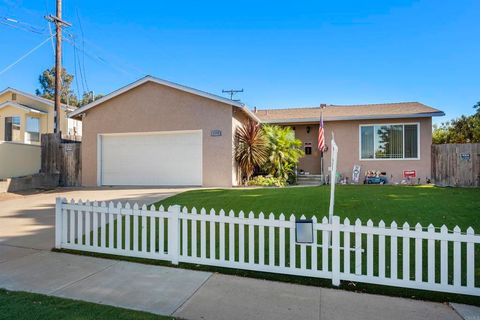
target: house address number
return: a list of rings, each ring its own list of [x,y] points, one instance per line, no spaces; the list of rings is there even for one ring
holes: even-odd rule
[[[213,137],[217,137],[222,136],[222,131],[217,129],[215,130],[211,130],[211,136]]]

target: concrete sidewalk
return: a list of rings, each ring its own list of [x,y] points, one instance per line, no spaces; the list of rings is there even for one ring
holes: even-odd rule
[[[414,320],[419,319],[461,319],[455,311],[444,304],[366,294],[355,293],[338,290],[298,285],[173,268],[148,265],[38,250],[0,245],[0,288],[34,292],[145,311],[192,320],[239,319],[285,320],[338,319],[387,319],[391,320],[402,319]]]

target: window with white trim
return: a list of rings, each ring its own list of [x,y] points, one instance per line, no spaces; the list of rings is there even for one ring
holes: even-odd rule
[[[40,141],[40,119],[35,117],[27,117],[26,122],[26,126],[25,139],[27,143],[39,143]]]
[[[360,125],[360,160],[377,159],[419,159],[419,123],[413,124],[396,124]]]

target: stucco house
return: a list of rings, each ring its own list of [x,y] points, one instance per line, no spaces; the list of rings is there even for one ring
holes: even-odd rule
[[[320,174],[320,160],[316,145],[320,115],[320,108],[299,108],[252,111],[239,102],[154,77],[147,76],[71,113],[70,117],[83,121],[82,164],[82,185],[87,186],[116,185],[179,185],[231,187],[240,184],[234,156],[234,135],[236,128],[249,119],[261,123],[272,123],[294,127],[296,135],[304,144],[306,155],[299,163],[299,170],[313,174]],[[333,130],[340,149],[339,158],[339,172],[350,176],[354,164],[360,164],[363,170],[380,170],[399,178],[404,170],[416,170],[421,178],[428,177],[430,173],[431,117],[444,114],[440,111],[415,102],[392,104],[352,106],[326,106],[324,115],[327,143]],[[381,145],[377,133],[378,129],[385,131],[383,139],[391,136],[393,140]],[[328,150],[325,154],[325,163],[329,162]]]
[[[46,133],[52,133],[54,129],[54,105],[53,101],[12,88],[7,88],[0,93],[0,179],[1,179],[37,173],[40,168],[40,135]],[[63,105],[61,109],[61,131],[65,134],[74,134],[81,135],[81,122],[68,118],[67,114],[75,109],[74,108]]]
[[[354,166],[360,166],[361,174],[360,181],[363,181],[363,174],[367,171],[383,172],[390,183],[398,183],[405,179],[404,172],[415,173],[415,183],[418,178],[424,184],[431,175],[432,117],[445,115],[441,111],[417,102],[397,103],[356,105],[327,105],[323,108],[323,117],[326,142],[328,148],[331,140],[332,131],[339,148],[337,170],[342,176],[351,179]],[[262,122],[293,127],[296,137],[302,141],[305,155],[299,162],[297,171],[317,175],[321,174],[321,154],[317,147],[321,108],[316,106],[309,108],[299,108],[260,110],[256,111],[256,115]],[[328,175],[331,152],[327,149],[324,155],[324,174]]]

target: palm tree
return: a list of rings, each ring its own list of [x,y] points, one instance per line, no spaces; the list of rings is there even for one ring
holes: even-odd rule
[[[263,125],[263,131],[268,140],[269,150],[269,155],[268,160],[262,168],[271,175],[275,177],[287,180],[289,175],[294,172],[294,169],[299,160],[304,154],[303,150],[300,148],[302,144],[300,140],[295,138],[294,131],[289,127],[282,127],[274,125]]]
[[[254,172],[255,168],[263,165],[268,158],[268,143],[260,125],[250,120],[241,127],[237,128],[235,135],[236,141],[235,154],[235,158],[238,164],[242,174],[242,178],[245,177],[247,182]]]

